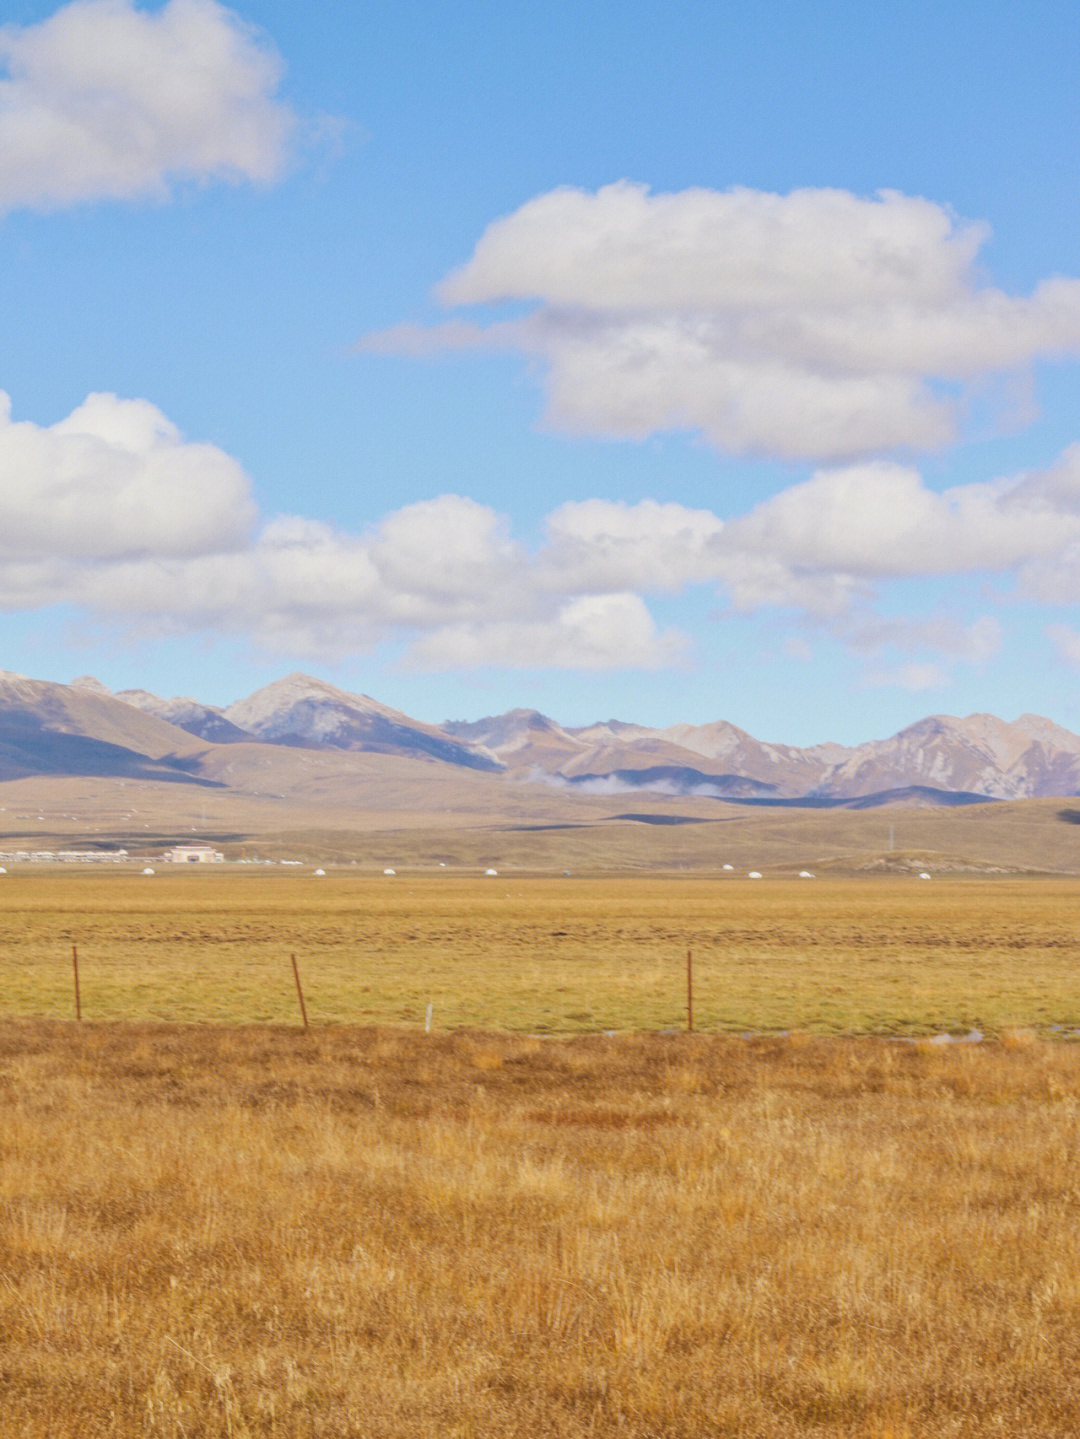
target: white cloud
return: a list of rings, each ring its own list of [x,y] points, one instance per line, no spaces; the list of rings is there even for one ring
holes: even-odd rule
[[[529,590],[510,580],[497,542],[487,557],[477,552],[477,537],[485,528],[497,536],[501,521],[493,512],[452,495],[393,513],[366,534],[355,535],[301,517],[281,516],[268,521],[251,544],[239,551],[224,550],[183,561],[149,558],[124,564],[92,567],[76,580],[83,600],[100,613],[135,618],[140,627],[171,632],[199,630],[246,634],[267,650],[333,659],[369,650],[383,640],[460,622],[498,618],[532,603]],[[438,533],[443,559],[418,547],[421,537]],[[460,524],[463,513],[474,522],[472,535]],[[403,565],[412,544],[416,567]],[[464,555],[455,550],[460,537]]]
[[[584,589],[615,590],[630,588],[675,592],[690,584],[715,578],[717,571],[716,547],[724,524],[713,512],[647,500],[634,505],[595,499],[564,504],[549,515],[545,522],[547,544],[537,560],[541,574],[552,587],[565,589],[568,583]]]
[[[870,583],[849,574],[812,566],[796,567],[785,560],[782,549],[773,553],[766,542],[757,550],[731,542],[717,566],[716,576],[737,612],[748,613],[770,607],[784,607],[803,611],[820,619],[846,617],[854,604],[872,598],[873,591]]]
[[[1047,626],[1046,633],[1053,644],[1058,657],[1064,663],[1074,668],[1080,669],[1080,633],[1065,624],[1056,623]]]
[[[564,504],[548,514],[538,546],[514,537],[507,517],[467,497],[446,494],[391,511],[361,534],[299,516],[260,517],[247,476],[237,461],[213,445],[190,441],[150,402],[95,394],[51,427],[13,420],[6,395],[0,401],[0,608],[78,606],[142,633],[243,634],[265,650],[335,660],[393,641],[413,668],[657,668],[685,663],[690,648],[684,633],[659,630],[646,598],[704,584],[717,587],[743,612],[778,606],[795,611],[793,623],[864,655],[896,653],[979,665],[999,652],[1003,632],[995,616],[964,619],[944,606],[928,617],[881,615],[873,608],[878,588],[892,579],[986,574],[1015,575],[1023,594],[1038,585],[1076,588],[1080,545],[1080,446],[1069,449],[1048,469],[933,493],[911,468],[881,462],[822,472],[727,522],[708,510],[646,500],[634,505],[597,499]]]
[[[9,397],[0,393],[0,557],[26,562],[38,557],[113,560],[144,555],[189,556],[247,543],[256,515],[248,478],[237,462],[215,446],[185,441],[175,426],[150,402],[93,394],[68,417],[49,428],[12,420]]]
[[[523,347],[541,356],[548,365],[545,423],[574,434],[641,440],[656,432],[697,432],[715,448],[733,453],[771,454],[787,460],[853,456],[906,446],[931,449],[943,446],[955,436],[954,406],[918,380],[885,372],[863,374],[827,372],[770,352],[757,357],[739,355],[709,320],[672,314],[626,319],[549,316],[522,329]]]
[[[406,656],[407,663],[418,669],[437,670],[493,666],[511,668],[560,668],[599,671],[619,669],[660,669],[683,663],[688,652],[688,638],[676,631],[659,632],[643,600],[633,593],[585,596],[564,603],[551,618],[478,622],[438,628],[412,644]]]
[[[959,227],[948,213],[933,203],[887,191],[877,200],[865,200],[840,190],[801,190],[785,196],[738,188],[723,193],[699,188],[672,194],[650,195],[647,187],[623,181],[590,193],[566,187],[538,197],[488,227],[469,262],[444,280],[438,293],[444,302],[456,305],[535,297],[557,306],[634,312],[658,307],[736,309],[749,312],[805,302],[808,294],[844,292],[853,303],[945,299],[963,282],[988,231],[982,226]]]
[[[939,665],[932,663],[909,663],[890,669],[876,669],[868,671],[863,677],[862,688],[897,688],[912,692],[945,688],[951,684],[950,676]]]
[[[998,653],[1002,643],[1001,623],[993,616],[982,615],[967,625],[950,615],[939,614],[928,619],[870,614],[855,614],[833,629],[833,634],[855,652],[872,653],[886,647],[902,651],[933,650],[939,654],[971,664],[983,664]]]
[[[544,362],[548,422],[571,432],[639,439],[658,431],[694,431],[721,450],[770,454],[789,459],[849,459],[902,448],[936,448],[955,438],[966,389],[989,374],[1029,370],[1036,357],[1080,354],[1080,280],[1047,279],[1029,296],[1011,296],[984,283],[975,263],[989,232],[984,224],[963,224],[937,203],[888,191],[869,199],[838,190],[801,190],[784,196],[743,189],[652,195],[645,186],[621,182],[590,193],[567,188],[539,196],[488,227],[467,263],[444,280],[436,293],[449,306],[533,300],[537,306],[526,319],[483,327],[456,321],[425,333],[412,325],[366,337],[358,348],[416,354],[432,349],[515,348]]]
[[[512,538],[506,517],[466,497],[447,495],[402,507],[360,535],[297,516],[279,516],[260,523],[248,478],[236,461],[212,445],[193,443],[150,402],[93,394],[68,417],[49,427],[12,420],[7,396],[0,399],[0,607],[14,610],[73,604],[147,635],[194,632],[245,635],[265,650],[330,659],[363,652],[387,640],[405,641],[412,666],[439,669],[485,665],[582,669],[655,668],[683,661],[686,638],[673,631],[660,633],[641,595],[615,590],[611,566],[595,581],[564,566],[561,578]],[[682,514],[677,507],[647,506],[638,513],[613,507],[611,522],[622,538],[633,538],[645,520],[675,539]],[[585,506],[576,523],[599,538],[602,517]],[[551,533],[574,529],[564,512]]]
[[[1018,573],[1018,590],[1021,595],[1037,602],[1055,605],[1069,605],[1080,603],[1080,542],[1063,543],[1057,554],[1023,565]]]
[[[455,495],[444,495],[435,499],[412,504],[386,516],[372,537],[369,554],[383,584],[392,592],[414,594],[426,606],[439,606],[446,615],[445,606],[459,604],[464,596],[486,599],[494,590],[510,590],[520,575],[524,558],[520,547],[511,540],[507,518],[470,499]]]
[[[387,585],[371,562],[371,538],[338,535],[322,527],[291,520],[272,523],[249,552],[172,563],[146,562],[98,569],[81,578],[79,600],[99,613],[131,621],[144,633],[242,633],[266,651],[332,660],[370,651],[382,642],[406,639],[405,665],[418,671],[478,668],[655,669],[683,663],[689,647],[685,635],[659,631],[644,601],[637,595],[586,595],[554,601],[536,592],[526,570],[512,586],[466,588],[441,598],[423,593],[421,586]]]
[[[808,481],[792,486],[726,525],[721,546],[727,557],[718,568],[739,608],[786,603],[825,613],[837,613],[861,587],[884,579],[980,572],[1018,574],[1026,591],[1078,588],[1069,558],[1080,544],[1080,446],[1071,446],[1049,469],[933,492],[915,469],[883,461],[818,472]]]
[[[284,67],[268,42],[234,12],[213,0],[172,0],[154,12],[137,9],[131,0],[75,0],[38,24],[0,28],[0,63],[8,77],[0,80],[0,212],[17,208],[49,209],[91,200],[166,196],[178,181],[270,181],[282,174],[297,116],[276,94]]]

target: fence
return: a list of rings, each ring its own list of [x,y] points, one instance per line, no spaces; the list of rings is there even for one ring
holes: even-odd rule
[[[1080,881],[801,882],[794,876],[757,882],[695,877],[580,879],[464,876],[412,877],[192,875],[4,875],[0,890],[0,1017],[300,1024],[300,983],[309,1023],[470,1026],[536,1033],[685,1028],[691,1016],[698,1030],[918,1034],[1026,1027],[1071,1032],[1080,1026]],[[687,951],[693,955],[692,990],[688,990]]]
[[[548,942],[530,954],[497,946],[467,956],[416,945],[361,952],[342,947],[294,949],[242,942],[203,944],[198,939],[161,936],[138,949],[62,940],[30,950],[8,946],[0,954],[0,1017],[143,1021],[296,1024],[387,1024],[442,1029],[469,1026],[536,1033],[641,1029],[913,1034],[982,1032],[1027,1026],[1067,1034],[1080,1030],[1080,969],[1075,958],[1042,941],[972,953],[945,940],[933,950],[909,936],[878,952],[818,943],[795,956],[763,935],[744,934],[738,942],[657,947],[595,940],[589,950],[561,953]]]
[[[340,1022],[422,1024],[426,1029],[470,1025],[562,1031],[608,1027],[693,1026],[692,956],[688,950],[669,975],[654,963],[637,985],[626,975],[615,977],[610,966],[594,965],[574,983],[548,983],[570,976],[520,968],[512,975],[502,966],[488,967],[486,985],[473,978],[394,971],[377,975],[370,969],[327,962],[316,955],[251,955],[223,969],[216,960],[180,947],[141,964],[109,953],[97,956],[73,943],[69,954],[54,960],[0,957],[0,1015],[13,1018],[301,1023]]]

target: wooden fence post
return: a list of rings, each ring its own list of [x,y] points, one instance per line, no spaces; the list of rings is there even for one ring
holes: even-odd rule
[[[692,1033],[694,1029],[693,1006],[693,986],[692,953],[688,948],[687,955],[687,1031]]]
[[[78,962],[77,947],[74,943],[72,949],[72,953],[76,1014],[77,1021],[81,1021],[81,1003]]]
[[[308,1028],[308,1018],[299,974],[295,954],[291,954],[291,959],[303,1022],[304,1028]]]

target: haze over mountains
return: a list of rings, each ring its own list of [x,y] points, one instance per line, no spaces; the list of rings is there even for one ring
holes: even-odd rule
[[[130,777],[228,787],[253,766],[272,769],[282,749],[322,754],[318,770],[330,783],[336,759],[343,773],[356,771],[344,756],[381,755],[436,766],[450,774],[534,783],[580,795],[646,794],[735,800],[743,803],[865,807],[880,804],[946,805],[984,800],[1080,795],[1080,737],[1045,719],[1028,714],[1010,723],[989,715],[927,717],[893,736],[852,747],[826,744],[805,748],[763,742],[723,720],[703,725],[684,723],[658,729],[615,720],[577,728],[565,727],[535,711],[523,709],[472,722],[422,723],[365,695],[351,694],[303,674],[290,675],[223,709],[186,698],[162,698],[138,689],[113,694],[89,676],[66,686],[0,672],[0,780],[62,774]],[[391,811],[403,770],[386,771],[383,807]]]

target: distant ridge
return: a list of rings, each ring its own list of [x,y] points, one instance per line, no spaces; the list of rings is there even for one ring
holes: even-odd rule
[[[312,748],[423,756],[458,766],[498,772],[504,767],[493,755],[434,726],[417,721],[365,695],[352,694],[298,672],[265,687],[223,711],[225,718],[242,730],[266,742]]]
[[[991,715],[929,716],[887,738],[849,747],[830,743],[804,748],[761,741],[725,721],[653,728],[613,719],[574,729],[524,707],[475,721],[426,724],[363,694],[350,693],[303,673],[291,674],[222,709],[191,698],[164,699],[139,688],[114,694],[90,675],[65,686],[0,671],[0,780],[47,774],[151,776],[228,785],[259,768],[272,771],[282,750],[315,751],[326,757],[319,774],[333,774],[334,755],[386,756],[452,771],[487,775],[506,784],[537,783],[586,796],[649,794],[791,807],[955,806],[983,801],[1080,796],[1080,737],[1045,718],[1027,713],[1011,723]],[[399,778],[388,779],[380,804],[392,812]]]
[[[502,760],[512,774],[569,783],[595,793],[620,793],[641,789],[676,795],[704,795],[746,801],[810,800],[821,804],[859,799],[871,803],[943,804],[951,794],[959,801],[1080,795],[1080,738],[1051,721],[1027,714],[1012,724],[989,715],[926,717],[889,738],[851,747],[830,743],[804,748],[762,742],[723,720],[705,725],[678,724],[657,730],[614,720],[571,730],[532,710],[517,710],[475,722],[449,722],[444,729],[483,745]]]
[[[220,709],[186,698],[162,699],[142,690],[119,691],[115,697],[121,701],[155,715],[197,737],[216,744],[250,741],[256,737],[232,723]]]

